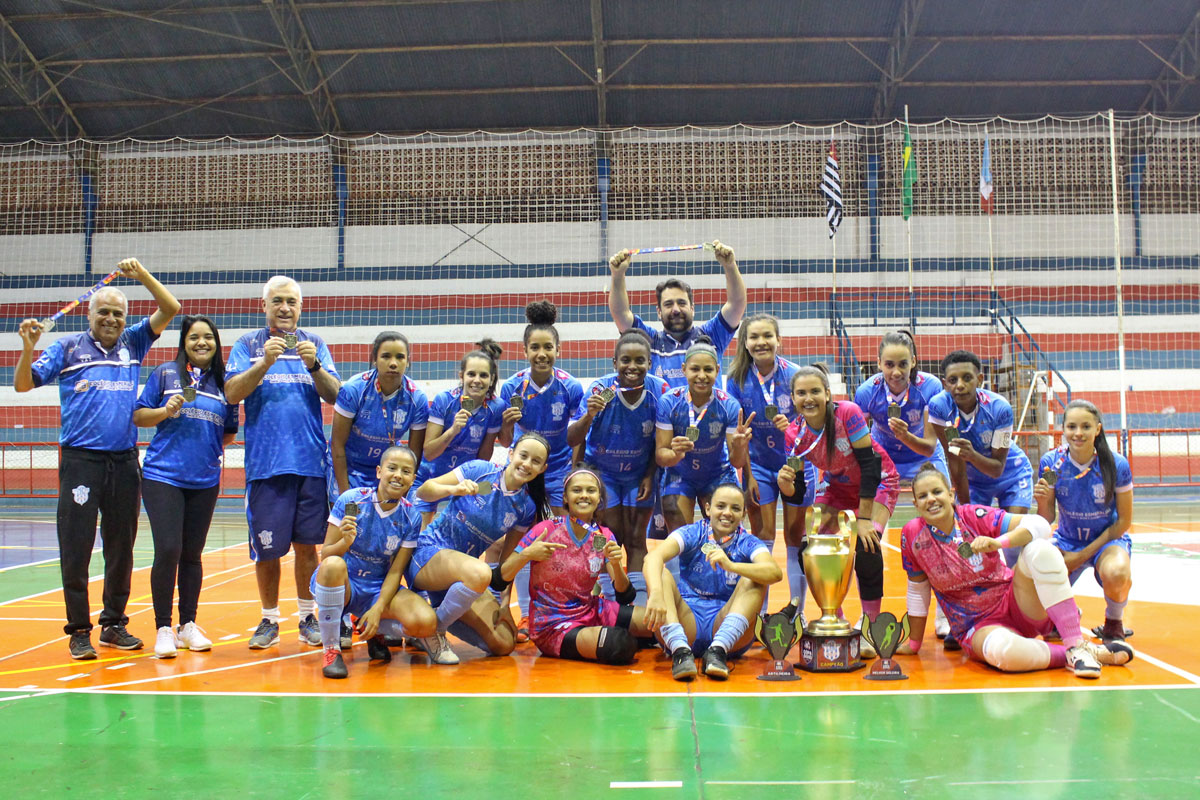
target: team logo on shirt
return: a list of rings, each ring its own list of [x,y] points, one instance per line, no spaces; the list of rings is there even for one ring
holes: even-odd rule
[[[851,452],[852,446],[848,439],[838,438],[835,443],[835,448],[843,455],[847,455]]]
[[[646,436],[650,435],[653,431],[654,427],[654,422],[651,420],[645,420],[642,424],[642,435]]]
[[[72,491],[72,496],[77,505],[83,506],[87,503],[90,493],[90,487],[83,485],[75,487]]]
[[[93,357],[89,354],[82,354],[79,356],[79,360],[84,363],[90,362]]]
[[[714,438],[719,436],[723,427],[723,423],[719,421],[714,421],[710,423],[709,428],[710,436],[714,437]]]
[[[977,518],[983,518],[988,513],[987,509],[981,507],[977,507],[975,511]]]
[[[273,538],[273,531],[267,530],[262,530],[257,535],[263,548],[268,548],[271,546]]]
[[[401,427],[405,424],[408,414],[407,409],[399,408],[395,410],[394,423],[395,427]]]
[[[1094,500],[1098,503],[1103,503],[1105,500],[1105,487],[1103,483],[1097,483],[1092,486]]]
[[[603,564],[603,559],[598,556],[593,556],[588,558],[588,568],[591,573],[599,573]]]
[[[506,531],[512,528],[516,520],[515,513],[509,512],[504,515],[501,528]]]
[[[118,356],[123,364],[128,364],[130,359],[128,349],[123,347],[118,351]]]
[[[371,417],[371,408],[364,408],[359,410],[358,415],[361,419],[366,420]]]
[[[778,397],[777,403],[781,413],[788,414],[791,410],[792,406],[791,399],[786,396]]]
[[[919,409],[912,409],[907,412],[909,424],[914,424],[921,421],[922,413]]]
[[[565,403],[561,402],[556,402],[551,405],[552,416],[554,420],[560,420],[565,410]]]
[[[388,555],[390,555],[394,553],[398,547],[400,542],[400,537],[396,535],[390,535],[386,537],[385,550]]]
[[[471,425],[469,431],[471,437],[475,439],[481,438],[483,434],[483,429],[481,425]]]

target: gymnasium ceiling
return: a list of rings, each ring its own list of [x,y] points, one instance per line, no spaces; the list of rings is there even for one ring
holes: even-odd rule
[[[695,124],[872,121],[902,116],[907,103],[913,120],[1088,113],[1112,108],[1122,115],[1150,111],[1172,115],[1200,114],[1200,0],[708,0],[167,0],[0,0],[0,137],[7,140],[238,135],[303,134]]]

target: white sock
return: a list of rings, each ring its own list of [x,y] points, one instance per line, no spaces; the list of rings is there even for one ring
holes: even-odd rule
[[[315,604],[315,600],[298,598],[297,600],[298,608],[298,619],[303,620],[309,616],[314,614]]]
[[[280,617],[278,606],[271,608],[262,608],[261,613],[262,618],[267,620],[272,623],[278,624]]]

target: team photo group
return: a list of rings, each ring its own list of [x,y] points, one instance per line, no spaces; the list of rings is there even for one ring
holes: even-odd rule
[[[1127,459],[1110,448],[1097,406],[1072,399],[1061,418],[1062,443],[1033,464],[1015,440],[1012,405],[986,387],[985,362],[965,348],[943,354],[936,374],[918,370],[918,342],[910,330],[889,331],[878,343],[876,371],[847,399],[835,399],[827,367],[788,360],[778,318],[752,310],[733,249],[715,240],[711,250],[725,277],[725,302],[711,319],[696,321],[691,286],[667,275],[656,285],[657,327],[633,313],[625,282],[636,254],[626,249],[610,258],[609,310],[615,324],[611,371],[587,385],[555,365],[571,345],[559,339],[557,306],[545,299],[527,303],[520,371],[503,374],[500,344],[485,338],[460,357],[455,385],[429,398],[412,377],[421,373],[403,331],[384,330],[371,338],[368,371],[343,377],[319,332],[302,327],[303,287],[287,276],[272,277],[262,288],[263,325],[224,349],[215,321],[187,311],[144,265],[130,257],[117,270],[149,291],[157,308],[147,318],[127,319],[128,299],[117,287],[104,285],[88,297],[88,330],[44,342],[47,324],[24,319],[14,385],[19,393],[57,382],[61,412],[57,533],[71,658],[94,659],[88,580],[98,521],[105,569],[98,645],[130,651],[145,646],[127,627],[135,539],[143,503],[155,549],[150,573],[157,658],[212,648],[199,618],[205,545],[220,491],[224,450],[242,434],[249,555],[254,564],[262,616],[247,645],[265,651],[280,644],[282,563],[292,553],[300,644],[322,649],[321,672],[331,680],[351,676],[343,653],[359,638],[371,661],[389,662],[398,647],[439,666],[459,664],[464,645],[501,657],[524,645],[547,657],[630,665],[641,647],[661,647],[675,680],[724,679],[753,642],[771,585],[787,580],[788,614],[803,624],[808,589],[802,560],[808,534],[835,531],[849,519],[859,601],[868,622],[882,613],[888,526],[906,486],[916,513],[894,540],[903,566],[909,636],[894,652],[919,659],[930,616],[939,645],[1008,673],[1063,668],[1084,679],[1134,658],[1122,616],[1131,585],[1132,477]],[[1104,620],[1086,629],[1071,587],[1089,567],[1105,595]],[[140,380],[149,348],[170,329],[178,329],[178,353]],[[155,429],[140,458],[137,428]],[[782,570],[773,551],[778,529],[783,533]],[[857,648],[864,660],[877,655],[865,638]],[[322,403],[333,407],[331,430],[323,425]],[[901,576],[887,578],[896,597]]]

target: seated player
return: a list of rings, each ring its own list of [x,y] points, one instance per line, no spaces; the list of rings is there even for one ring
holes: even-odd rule
[[[753,485],[753,477],[749,468],[748,447],[754,415],[744,420],[741,406],[717,386],[720,379],[718,352],[702,335],[688,350],[684,358],[684,372],[689,385],[671,390],[660,399],[657,423],[656,461],[664,470],[662,481],[662,500],[668,529],[672,530],[692,522],[696,501],[707,502],[716,486],[726,483],[738,484],[734,467],[745,468],[747,486]]]
[[[823,472],[823,480],[813,501],[814,513],[820,515],[819,530],[836,529],[838,511],[855,511],[857,528],[855,570],[863,611],[872,622],[879,615],[883,593],[883,562],[881,541],[898,498],[899,484],[895,466],[880,444],[871,437],[862,413],[855,403],[832,401],[827,372],[822,365],[799,367],[793,375],[791,385],[792,401],[799,414],[787,429],[785,444],[789,458],[806,459]],[[777,484],[785,504],[806,503],[807,481],[804,468],[796,469],[793,462],[782,465],[777,475]],[[864,637],[859,644],[863,658],[874,658],[874,650]]]
[[[765,544],[740,526],[745,513],[745,495],[736,484],[722,484],[714,489],[709,505],[709,519],[674,530],[643,562],[649,596],[644,617],[646,627],[656,632],[672,659],[672,675],[676,680],[691,681],[696,675],[694,653],[701,653],[704,675],[716,680],[725,680],[731,671],[726,658],[743,654],[755,638],[749,621],[760,611],[767,586],[782,579],[782,573]],[[663,564],[679,556],[679,584]]]
[[[574,446],[585,444],[584,462],[595,465],[603,483],[608,506],[603,510],[605,522],[627,554],[629,579],[644,601],[645,589],[642,566],[646,550],[646,529],[653,506],[657,466],[655,460],[655,428],[659,399],[668,387],[662,379],[648,374],[651,361],[650,344],[645,333],[638,329],[628,329],[617,340],[613,360],[615,372],[597,379],[584,396],[580,409],[581,415],[568,429],[568,443]],[[612,587],[601,574],[605,596],[612,598]]]
[[[340,628],[343,612],[358,616],[360,633],[368,640],[369,658],[390,661],[391,655],[380,635],[425,637],[434,634],[437,618],[428,603],[414,592],[400,587],[401,579],[411,557],[420,527],[420,515],[405,498],[416,472],[416,457],[409,448],[398,444],[385,450],[376,469],[377,488],[353,488],[340,495],[330,514],[319,567],[311,579],[324,653],[322,673],[329,678],[345,678],[348,673],[341,654]]]
[[[531,562],[531,639],[544,655],[618,665],[632,663],[638,648],[637,638],[653,635],[643,622],[644,608],[631,606],[636,594],[622,564],[622,550],[611,531],[601,524],[605,508],[605,486],[596,471],[590,466],[578,466],[566,477],[564,495],[567,514],[540,522],[525,534],[517,548],[503,565],[502,575],[507,580],[526,564]],[[615,589],[616,601],[591,593],[601,572],[607,572]]]
[[[1107,641],[1121,641],[1128,635],[1123,622],[1123,613],[1131,586],[1131,539],[1128,533],[1133,512],[1132,477],[1128,460],[1119,453],[1112,452],[1107,442],[1099,410],[1087,400],[1073,400],[1067,405],[1063,420],[1063,444],[1043,456],[1040,465],[1041,476],[1033,489],[1039,513],[1053,523],[1057,511],[1059,522],[1053,542],[1063,554],[1072,584],[1086,568],[1093,567],[1096,581],[1101,585],[1106,602],[1105,623],[1092,631]]]
[[[919,651],[927,619],[931,588],[945,609],[952,631],[973,657],[1005,672],[1021,672],[1066,666],[1079,678],[1099,678],[1102,665],[1123,665],[1133,658],[1133,651],[1124,641],[1098,645],[1084,638],[1079,627],[1079,611],[1072,594],[1063,557],[1050,542],[1050,522],[1038,515],[1012,515],[1002,509],[975,505],[955,505],[948,479],[931,463],[920,468],[913,483],[914,504],[920,515],[905,525],[901,535],[902,564],[908,575],[907,608],[911,625],[910,639],[896,653],[913,654]],[[1007,547],[1021,547],[1015,571],[1010,569],[997,551]],[[1056,625],[1063,644],[1050,644],[1035,637],[1046,634]]]
[[[428,592],[433,606],[437,609],[436,633],[419,641],[435,664],[458,664],[459,658],[446,642],[445,633],[452,630],[459,637],[493,655],[508,655],[516,645],[516,626],[507,607],[502,608],[487,591],[489,584],[501,592],[505,587],[499,566],[491,570],[478,556],[502,538],[501,565],[533,523],[549,516],[543,476],[549,451],[547,441],[536,433],[525,433],[514,443],[511,460],[504,468],[483,460],[468,461],[446,474],[426,481],[419,490],[419,498],[432,504],[449,497],[450,501],[420,534],[405,579],[413,590]]]

